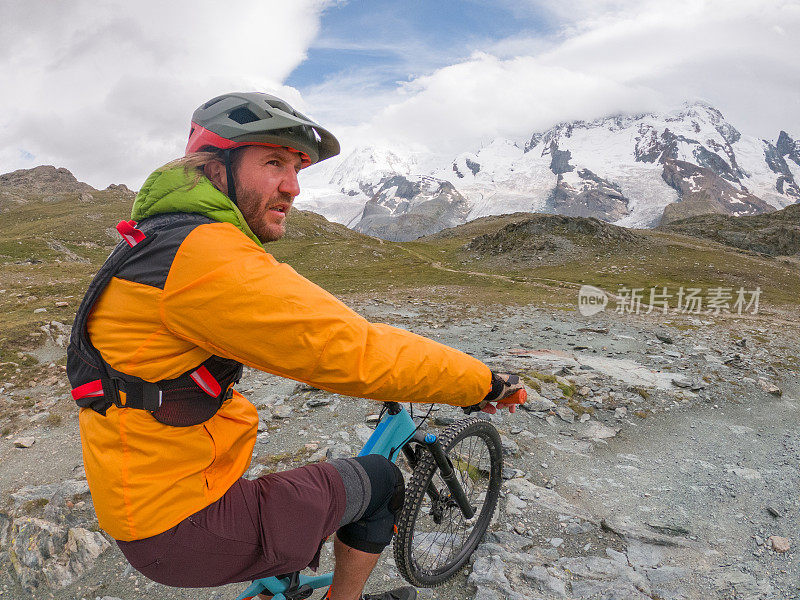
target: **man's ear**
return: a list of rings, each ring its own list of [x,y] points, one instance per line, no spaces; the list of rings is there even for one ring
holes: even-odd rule
[[[206,164],[203,169],[205,175],[212,183],[215,187],[223,193],[227,194],[227,175],[225,165],[220,161],[215,159]]]

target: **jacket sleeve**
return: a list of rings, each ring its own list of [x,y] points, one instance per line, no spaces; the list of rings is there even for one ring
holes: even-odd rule
[[[383,324],[371,324],[321,288],[298,274],[288,265],[279,263],[230,225],[221,223],[198,226],[183,242],[174,260],[161,297],[161,321],[173,334],[215,354],[237,360],[253,368],[307,383],[330,392],[384,401],[442,403],[464,406],[479,402],[491,388],[491,374],[487,366],[464,353],[410,332]]]

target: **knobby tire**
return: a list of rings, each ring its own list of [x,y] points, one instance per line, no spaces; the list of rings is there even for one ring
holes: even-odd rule
[[[405,503],[398,520],[393,549],[396,564],[400,572],[409,583],[418,587],[433,587],[443,584],[455,576],[468,560],[483,537],[496,509],[502,482],[502,446],[498,432],[490,422],[480,417],[471,417],[457,422],[447,428],[439,438],[443,448],[449,457],[472,506],[476,508],[476,515],[467,522],[461,511],[449,497],[449,490],[440,475],[430,451],[423,451],[406,488]],[[433,501],[427,491],[431,482],[441,495],[441,500]],[[435,514],[441,515],[439,524],[434,518]]]

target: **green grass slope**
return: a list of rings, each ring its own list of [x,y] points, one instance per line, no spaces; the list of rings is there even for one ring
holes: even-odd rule
[[[745,250],[775,256],[785,256],[800,255],[800,204],[795,204],[775,212],[761,215],[737,217],[718,214],[706,214],[671,222],[658,228],[665,231],[675,232],[711,240]]]
[[[710,241],[666,230],[626,230],[592,219],[522,213],[484,218],[412,242],[394,243],[362,235],[312,213],[293,211],[289,217],[287,237],[266,247],[269,252],[327,290],[344,297],[422,297],[481,305],[503,303],[528,304],[575,309],[577,287],[587,283],[615,293],[620,286],[637,287],[667,286],[671,291],[681,286],[762,288],[762,307],[796,306],[800,293],[796,264],[743,252]],[[43,343],[45,337],[40,328],[51,320],[70,324],[90,279],[119,239],[113,225],[129,215],[132,196],[120,190],[93,191],[91,201],[78,194],[5,202],[0,210],[0,312],[3,316],[0,334],[0,381],[24,376],[36,369],[35,361],[18,355]]]

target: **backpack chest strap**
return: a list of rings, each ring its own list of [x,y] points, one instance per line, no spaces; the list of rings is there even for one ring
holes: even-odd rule
[[[233,375],[233,381],[220,382],[205,365],[200,365],[197,369],[176,379],[166,380],[161,384],[149,382],[139,378],[127,377],[111,377],[94,380],[73,389],[71,394],[76,402],[85,399],[102,397],[119,408],[134,408],[153,412],[159,409],[165,401],[169,401],[171,396],[185,391],[187,385],[199,392],[201,391],[211,398],[220,398],[225,383],[227,389],[223,401],[232,395],[232,385],[241,377],[241,368]]]

